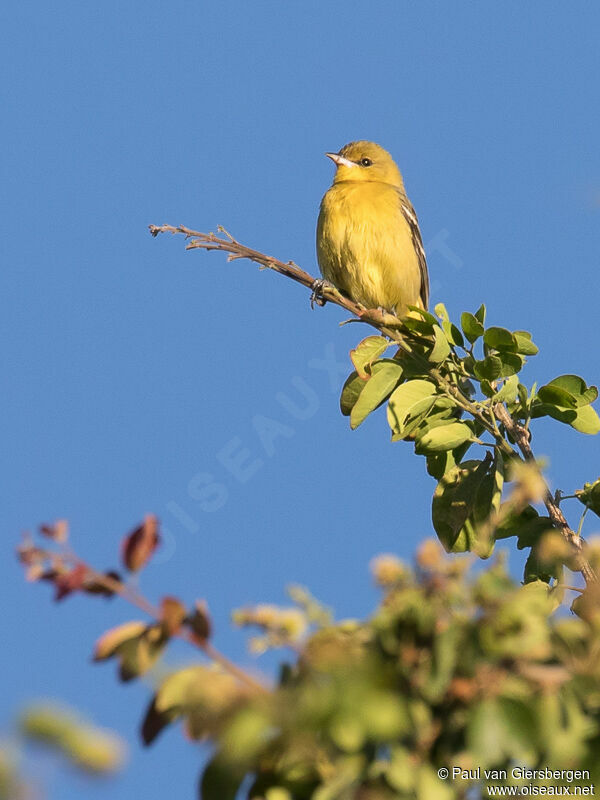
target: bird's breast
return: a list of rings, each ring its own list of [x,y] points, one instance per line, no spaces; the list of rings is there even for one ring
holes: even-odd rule
[[[322,200],[317,231],[318,260],[324,277],[353,299],[369,307],[381,307],[404,313],[406,304],[417,304],[420,290],[420,272],[409,226],[402,213],[400,192],[393,185],[373,182],[340,182],[331,187]]]

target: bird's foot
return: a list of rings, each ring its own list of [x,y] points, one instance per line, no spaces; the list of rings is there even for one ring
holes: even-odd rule
[[[323,291],[326,287],[335,288],[330,282],[324,279],[317,279],[312,285],[312,292],[310,300],[311,308],[314,308],[314,305],[323,306],[326,304],[326,300],[324,296]]]

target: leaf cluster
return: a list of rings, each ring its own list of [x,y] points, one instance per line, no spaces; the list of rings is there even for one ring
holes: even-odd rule
[[[350,354],[355,369],[346,380],[339,401],[342,413],[350,418],[351,428],[357,428],[379,407],[385,404],[392,441],[413,442],[415,453],[425,457],[428,473],[437,480],[432,503],[432,520],[435,531],[448,552],[473,551],[483,558],[490,556],[497,538],[517,537],[518,547],[531,550],[524,579],[551,578],[553,574],[537,570],[534,550],[540,536],[556,524],[548,517],[541,517],[530,502],[542,503],[549,493],[540,476],[534,492],[536,463],[530,458],[531,421],[546,416],[567,424],[582,433],[595,434],[600,430],[600,419],[591,404],[597,399],[598,391],[577,375],[561,375],[538,388],[521,383],[520,374],[528,358],[539,352],[529,332],[486,325],[486,307],[482,305],[475,313],[463,312],[459,325],[452,322],[443,303],[435,307],[435,315],[417,308],[396,326],[403,335],[401,346],[389,357],[388,351],[399,342],[385,336],[368,336]],[[519,465],[529,458],[532,469],[508,505],[504,503],[505,488],[515,475],[525,476]],[[525,458],[518,452],[516,430],[524,441]],[[588,491],[591,507],[598,506],[593,489]]]
[[[422,545],[414,568],[389,555],[374,563],[374,577],[383,590],[383,600],[369,619],[325,624],[310,633],[299,646],[297,660],[283,666],[277,685],[268,694],[247,691],[221,672],[204,666],[187,667],[170,674],[158,688],[144,723],[144,732],[156,714],[167,724],[181,718],[191,739],[210,739],[216,748],[199,781],[202,800],[234,800],[243,783],[251,776],[248,798],[267,800],[386,800],[397,798],[444,800],[461,797],[481,780],[440,781],[436,771],[442,767],[505,769],[515,762],[529,766],[590,769],[589,783],[600,779],[600,663],[597,658],[600,613],[586,619],[553,617],[561,593],[540,580],[517,586],[500,561],[474,575],[469,557],[448,559],[433,540]]]

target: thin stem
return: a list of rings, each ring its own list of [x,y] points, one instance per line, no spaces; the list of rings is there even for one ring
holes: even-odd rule
[[[159,622],[161,621],[161,612],[136,590],[109,575],[98,572],[71,551],[66,551],[64,557],[76,565],[84,567],[90,579],[138,608],[150,617]],[[236,677],[241,682],[254,689],[263,692],[269,691],[268,689],[231,661],[208,641],[197,637],[192,631],[186,628],[182,628],[174,634],[203,651],[207,657],[219,664],[223,669]]]
[[[577,536],[581,536],[581,533],[583,526],[585,518],[590,507],[586,505],[580,519],[577,531]]]

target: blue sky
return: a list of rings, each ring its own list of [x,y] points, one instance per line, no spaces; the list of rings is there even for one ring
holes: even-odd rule
[[[284,602],[286,583],[303,583],[344,617],[366,615],[375,601],[367,564],[376,553],[392,551],[409,558],[419,540],[432,533],[429,508],[434,484],[406,444],[391,445],[383,413],[353,433],[339,413],[338,398],[348,351],[367,330],[337,325],[345,316],[333,307],[311,311],[306,291],[241,261],[229,264],[218,254],[184,253],[182,239],[149,237],[148,223],[181,223],[206,231],[222,224],[244,242],[315,272],[314,230],[318,204],[334,169],[323,153],[358,137],[376,140],[394,153],[428,244],[434,302],[444,301],[453,316],[486,302],[492,323],[531,330],[542,352],[527,368],[530,382],[574,371],[598,383],[597,327],[600,196],[598,7],[591,3],[508,3],[308,2],[65,2],[55,5],[27,1],[0,9],[2,96],[0,332],[3,354],[1,602],[7,613],[0,678],[0,726],[30,697],[58,697],[132,741],[130,766],[115,782],[90,786],[44,760],[40,768],[51,798],[102,797],[191,797],[202,755],[174,729],[147,752],[138,747],[135,731],[149,693],[146,685],[119,686],[112,665],[89,665],[92,643],[105,628],[140,615],[121,604],[73,598],[55,607],[45,586],[26,586],[11,553],[21,530],[61,517],[70,519],[74,547],[100,567],[114,565],[119,538],[149,511],[159,515],[166,529],[164,550],[143,575],[142,587],[152,599],[177,591],[187,603],[204,596],[214,613],[217,646],[245,664],[244,637],[229,626],[229,610],[249,602]],[[569,491],[598,474],[598,442],[552,423],[537,424],[536,451],[549,457],[553,484]],[[194,489],[208,474],[223,487],[221,507],[204,511]],[[243,482],[225,468],[226,452],[245,448],[255,471]],[[280,435],[267,453],[258,433],[265,417],[280,423]],[[310,400],[305,414],[291,414],[285,398],[302,406]],[[178,648],[172,659],[182,663],[195,655]]]

